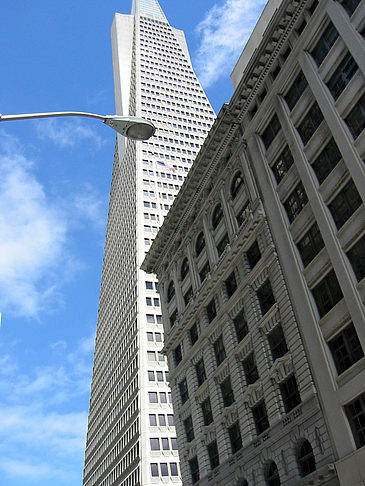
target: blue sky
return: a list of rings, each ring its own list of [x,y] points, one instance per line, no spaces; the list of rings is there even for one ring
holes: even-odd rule
[[[95,120],[74,118],[0,123],[0,311],[2,315],[0,334],[0,486],[75,486],[81,484],[93,352],[107,212],[115,139],[114,131]],[[5,114],[68,110],[87,111],[104,114],[114,114],[113,85],[110,40],[110,27],[115,12],[129,13],[130,0],[60,0],[13,0],[3,4],[0,20],[0,112]],[[229,101],[232,91],[229,75],[265,2],[248,0],[160,0],[170,24],[185,31],[193,63],[216,113],[224,102]]]

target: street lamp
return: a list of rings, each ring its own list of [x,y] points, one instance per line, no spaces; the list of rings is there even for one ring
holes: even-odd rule
[[[103,120],[105,124],[117,131],[120,134],[130,139],[143,141],[149,139],[155,132],[156,128],[152,122],[145,119],[134,117],[127,117],[115,115],[110,115],[104,116],[92,113],[78,112],[52,112],[48,113],[36,113],[28,114],[6,115],[0,115],[0,121],[6,121],[39,118],[59,117],[68,116],[81,116],[95,118]]]

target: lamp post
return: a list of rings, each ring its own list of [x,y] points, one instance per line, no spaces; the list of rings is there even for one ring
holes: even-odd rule
[[[156,129],[153,123],[148,120],[136,117],[127,117],[115,115],[109,115],[105,116],[91,113],[79,112],[50,112],[48,113],[16,114],[16,115],[0,115],[0,121],[7,121],[28,119],[56,117],[73,116],[81,116],[99,119],[103,120],[105,124],[117,131],[120,134],[130,139],[143,141],[148,139],[154,134]]]

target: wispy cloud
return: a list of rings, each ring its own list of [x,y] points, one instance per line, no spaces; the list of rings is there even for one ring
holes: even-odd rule
[[[103,146],[104,140],[97,131],[89,126],[78,118],[72,119],[54,119],[38,120],[34,122],[38,137],[42,140],[50,140],[56,145],[63,148],[68,147],[73,147],[78,143],[88,141],[94,149],[95,146],[98,150]]]
[[[200,46],[196,55],[194,64],[199,78],[202,84],[206,88],[212,85],[222,76],[226,76],[230,73],[238,59],[238,57],[247,41],[258,18],[266,2],[262,0],[226,0],[221,4],[216,3],[207,13],[203,21],[198,24],[196,31],[200,39]]]

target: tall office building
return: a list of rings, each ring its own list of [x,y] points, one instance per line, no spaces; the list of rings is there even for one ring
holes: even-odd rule
[[[118,134],[112,179],[98,318],[84,470],[84,486],[130,486],[158,484],[180,484],[178,457],[166,359],[160,352],[163,345],[163,327],[156,279],[139,269],[146,252],[154,238],[214,119],[214,113],[193,71],[183,32],[170,26],[157,0],[133,0],[131,15],[116,14],[112,27],[112,42],[116,107],[117,114],[145,117],[153,121],[157,127],[156,135],[151,140],[141,143],[123,139]]]

